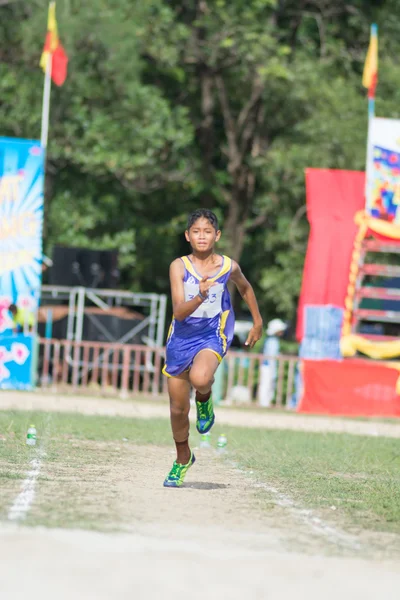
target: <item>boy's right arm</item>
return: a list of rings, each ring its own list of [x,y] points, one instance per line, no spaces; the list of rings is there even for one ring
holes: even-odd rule
[[[184,265],[180,259],[177,259],[170,264],[170,275],[171,293],[173,309],[173,315],[177,321],[182,321],[193,313],[204,301],[208,296],[208,290],[215,284],[212,282],[208,282],[206,277],[199,282],[200,286],[200,294],[188,301],[185,300],[183,281],[184,273]]]

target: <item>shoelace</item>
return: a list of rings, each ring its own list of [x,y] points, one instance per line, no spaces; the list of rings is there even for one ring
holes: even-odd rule
[[[179,464],[175,462],[174,463],[170,473],[168,477],[170,479],[179,479],[181,475],[181,471],[188,465]]]
[[[198,412],[201,419],[207,419],[209,415],[208,416],[208,412],[205,407],[205,405],[209,402],[208,401],[199,403],[200,404]]]
[[[181,475],[181,471],[188,465],[179,464],[175,462],[174,463],[169,475],[168,474],[168,479],[179,479]],[[190,463],[191,465],[192,454],[188,464]]]
[[[180,475],[180,473],[181,467],[184,465],[180,465],[176,463],[174,463],[170,473],[169,475],[169,479],[179,479]]]

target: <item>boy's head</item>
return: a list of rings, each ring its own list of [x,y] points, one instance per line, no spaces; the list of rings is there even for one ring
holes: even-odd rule
[[[191,244],[193,250],[200,252],[209,252],[214,246],[214,245],[220,238],[221,233],[218,226],[218,220],[215,214],[211,211],[207,209],[197,209],[189,215],[187,226],[185,233],[186,240]]]
[[[218,220],[215,214],[211,211],[207,209],[197,209],[191,213],[188,218],[187,229],[189,231],[196,221],[200,219],[204,219],[208,221],[214,227],[215,231],[219,231]]]

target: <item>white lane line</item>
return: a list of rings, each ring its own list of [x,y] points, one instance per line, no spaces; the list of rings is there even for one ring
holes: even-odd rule
[[[316,533],[322,536],[331,543],[340,546],[349,548],[353,550],[360,550],[361,546],[355,537],[340,530],[334,527],[315,515],[311,509],[307,509],[297,506],[291,498],[270,485],[263,483],[255,483],[253,487],[265,489],[269,493],[274,496],[276,504],[282,507],[289,509],[291,513],[309,527]]]
[[[269,484],[262,482],[253,482],[252,487],[266,490],[273,497],[276,504],[281,507],[288,509],[294,517],[302,522],[316,533],[329,542],[337,546],[344,547],[353,550],[361,550],[361,545],[355,537],[334,527],[315,515],[312,510],[300,507],[288,496]],[[229,461],[234,468],[249,477],[252,477],[252,473],[242,469],[234,461]]]
[[[35,495],[36,482],[42,466],[42,460],[46,452],[39,450],[36,457],[30,462],[31,468],[28,472],[26,477],[22,484],[20,493],[16,498],[8,513],[8,520],[13,521],[19,521],[25,519],[32,505]]]

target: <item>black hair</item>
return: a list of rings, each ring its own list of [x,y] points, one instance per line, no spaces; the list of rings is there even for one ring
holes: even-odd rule
[[[219,231],[219,226],[217,216],[211,211],[207,209],[197,209],[191,213],[188,218],[187,227],[188,231],[198,219],[203,218],[209,221],[216,231]]]
[[[16,305],[14,304],[10,304],[8,310],[13,313],[14,312],[16,312],[18,310]]]

